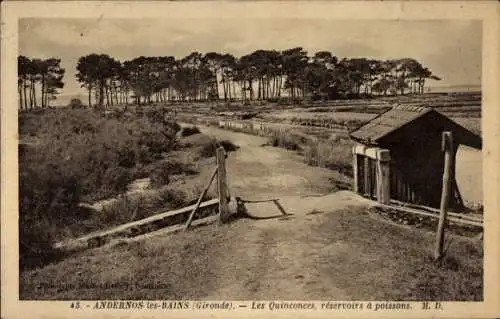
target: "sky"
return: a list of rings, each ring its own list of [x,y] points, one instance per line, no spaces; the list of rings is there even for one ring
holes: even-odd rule
[[[481,85],[482,45],[482,21],[472,20],[335,20],[278,18],[198,19],[115,19],[97,18],[93,19],[57,18],[25,18],[19,20],[19,54],[34,58],[59,57],[62,61],[62,67],[66,68],[64,95],[86,94],[75,78],[77,58],[92,53],[105,53],[122,61],[140,56],[173,56],[181,58],[194,51],[205,53],[213,51],[232,54],[238,57],[258,49],[275,49],[280,50],[301,46],[311,54],[325,49],[338,57],[362,57],[383,59],[400,58],[415,58],[443,80],[430,84],[434,86]]]

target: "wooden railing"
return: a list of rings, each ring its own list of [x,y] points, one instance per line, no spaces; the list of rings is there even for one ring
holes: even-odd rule
[[[183,230],[187,230],[193,226],[211,223],[217,221],[221,224],[228,220],[230,213],[228,205],[229,199],[229,192],[227,188],[226,175],[226,160],[227,156],[224,148],[220,147],[217,150],[217,166],[214,170],[206,186],[200,195],[196,204],[174,210],[158,213],[146,218],[128,223],[106,230],[92,233],[79,238],[57,243],[54,248],[65,250],[76,250],[97,247],[122,239],[132,238],[141,235],[152,232],[161,231],[162,234]],[[217,180],[218,198],[202,201],[213,182],[217,175]]]

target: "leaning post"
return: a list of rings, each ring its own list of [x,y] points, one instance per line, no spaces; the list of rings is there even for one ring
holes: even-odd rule
[[[453,137],[451,132],[443,132],[442,141],[442,150],[445,152],[444,157],[444,170],[442,180],[442,192],[440,208],[440,215],[437,232],[436,239],[436,244],[434,254],[434,259],[436,260],[440,259],[443,255],[444,238],[444,234],[448,208],[450,191],[451,183],[451,179],[453,176],[452,170],[454,166]]]
[[[219,147],[216,154],[217,156],[217,165],[218,171],[217,173],[218,177],[217,184],[218,188],[219,206],[219,215],[218,224],[221,225],[227,220],[227,216],[229,211],[228,207],[227,188],[226,163],[225,164],[226,157],[226,153],[223,147]]]

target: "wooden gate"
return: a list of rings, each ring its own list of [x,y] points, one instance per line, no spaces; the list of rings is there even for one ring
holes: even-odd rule
[[[376,160],[362,155],[356,154],[358,158],[357,161],[358,171],[359,188],[358,192],[363,195],[370,198],[376,198],[377,177],[376,174]]]
[[[389,203],[390,199],[390,182],[389,178],[390,172],[390,167],[389,163],[390,159],[390,154],[388,150],[377,148],[368,148],[361,145],[353,147],[353,159],[354,181],[353,189],[359,194],[369,198],[376,199],[380,202],[385,203]]]

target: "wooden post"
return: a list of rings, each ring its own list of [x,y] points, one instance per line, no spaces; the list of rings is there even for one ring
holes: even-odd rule
[[[217,187],[218,185],[219,208],[219,222],[218,220],[219,225],[225,222],[228,212],[227,186],[226,171],[225,161],[226,157],[226,153],[223,147],[218,147],[216,155],[217,153],[218,180]]]
[[[441,258],[443,253],[444,239],[444,233],[450,194],[451,179],[453,176],[452,170],[454,166],[453,161],[454,161],[453,154],[453,137],[451,132],[443,132],[442,143],[442,149],[445,153],[444,162],[444,170],[442,180],[442,192],[440,208],[440,214],[436,238],[436,243],[434,255],[434,259],[437,260]]]
[[[368,156],[365,156],[363,157],[364,161],[364,193],[366,196],[370,196],[370,167],[369,162],[370,160]]]
[[[201,194],[195,206],[190,214],[190,215],[187,222],[186,222],[184,230],[187,230],[190,226],[194,216],[200,205],[204,196],[205,196],[212,183],[214,179],[216,174],[217,174],[218,169],[217,166],[214,170],[208,183]]]
[[[353,146],[352,151],[353,158],[352,162],[353,168],[353,190],[355,193],[359,193],[359,181],[358,162],[358,156],[356,150],[356,146]]]
[[[376,156],[377,158],[376,177],[377,185],[377,189],[376,193],[377,197],[377,201],[384,204],[390,204],[390,151],[383,149],[379,149]]]

